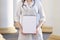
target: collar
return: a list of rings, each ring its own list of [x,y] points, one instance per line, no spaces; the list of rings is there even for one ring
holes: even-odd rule
[[[33,1],[31,2],[29,6],[26,0],[24,3],[24,5],[27,7],[31,7],[36,3]]]

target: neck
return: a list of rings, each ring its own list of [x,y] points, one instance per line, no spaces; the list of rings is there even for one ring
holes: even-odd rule
[[[32,2],[32,0],[27,0],[27,2]]]

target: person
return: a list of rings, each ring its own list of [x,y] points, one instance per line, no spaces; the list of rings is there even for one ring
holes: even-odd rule
[[[43,40],[43,37],[41,27],[42,25],[45,21],[45,14],[43,8],[43,7],[40,1],[34,0],[20,0],[20,1],[17,6],[17,11],[15,19],[15,22],[18,23],[18,24],[20,28],[19,33],[18,40]],[[36,28],[38,32],[37,31],[36,35],[32,34],[29,34],[25,35],[21,33],[22,29],[21,21],[19,20],[21,20],[21,16],[22,14],[25,15],[36,15],[37,19],[37,24]],[[31,12],[28,12],[29,11]]]

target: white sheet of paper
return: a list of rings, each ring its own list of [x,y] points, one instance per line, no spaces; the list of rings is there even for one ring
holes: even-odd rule
[[[23,16],[22,21],[23,33],[36,33],[36,16]]]

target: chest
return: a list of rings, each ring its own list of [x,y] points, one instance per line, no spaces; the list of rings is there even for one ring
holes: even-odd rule
[[[22,15],[24,15],[27,16],[25,15],[31,16],[36,15],[38,12],[38,8],[35,4],[33,7],[29,7],[25,6],[21,7],[22,13]]]

